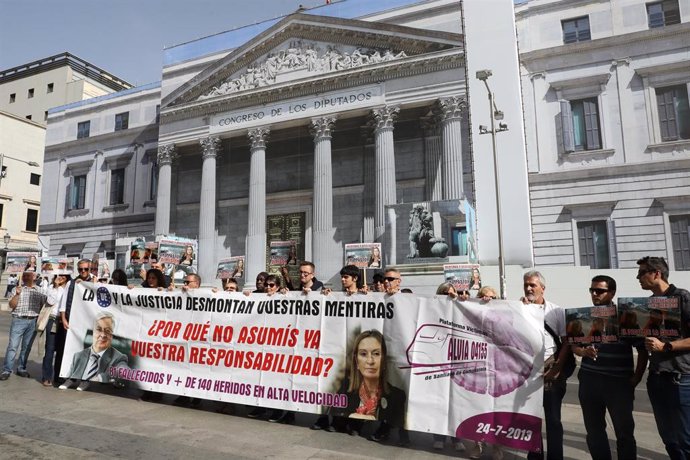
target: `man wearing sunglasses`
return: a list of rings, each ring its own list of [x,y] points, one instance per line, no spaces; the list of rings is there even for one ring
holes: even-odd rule
[[[383,277],[384,284],[384,288],[385,292],[389,295],[393,295],[400,291],[401,280],[402,281],[400,272],[396,269],[387,269],[384,273],[384,279]]]
[[[52,384],[57,387],[65,381],[59,378],[60,369],[63,357],[64,348],[66,337],[66,332],[69,327],[69,322],[71,310],[76,284],[85,281],[94,282],[95,280],[90,271],[91,263],[90,259],[81,259],[77,264],[78,276],[65,287],[65,294],[62,296],[59,309],[60,319],[57,323],[56,338],[55,377]]]
[[[641,340],[622,340],[616,343],[592,344],[586,347],[573,346],[574,353],[582,358],[579,374],[579,399],[583,415],[583,419],[587,434],[586,439],[590,454],[595,459],[611,458],[605,415],[608,410],[616,436],[618,458],[632,459],[637,458],[636,443],[634,431],[633,405],[635,388],[641,380],[649,358]],[[614,299],[617,287],[615,279],[605,275],[598,275],[592,278],[589,290],[593,306],[606,306],[615,307]],[[638,349],[636,365],[633,369],[633,345]]]
[[[647,256],[637,261],[639,267],[637,277],[642,289],[651,291],[653,296],[673,297],[678,299],[681,319],[681,338],[671,342],[666,338],[649,337],[645,338],[645,347],[650,353],[650,363],[647,384],[647,389],[659,433],[671,460],[690,458],[690,292],[676,287],[668,282],[669,268],[664,258]]]

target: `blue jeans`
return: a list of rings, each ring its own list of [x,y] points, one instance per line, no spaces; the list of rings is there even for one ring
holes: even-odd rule
[[[56,334],[52,332],[53,325],[56,319],[50,318],[47,324],[44,332],[45,338],[45,354],[42,365],[42,381],[47,381],[54,382],[54,374],[53,376],[54,368],[53,363],[56,346]]]
[[[647,382],[647,389],[660,437],[664,443],[668,454],[671,460],[690,458],[690,374],[684,374],[668,372],[656,373],[650,370]]]
[[[636,441],[634,435],[633,403],[634,399],[634,389],[629,378],[608,376],[580,370],[579,376],[579,398],[586,430],[586,440],[592,458],[598,460],[611,460],[611,455],[608,437],[606,431],[606,410],[609,412],[616,436],[618,457],[619,460],[636,460]]]
[[[14,368],[14,363],[18,349],[22,348],[19,355],[18,371],[26,371],[26,366],[31,349],[36,333],[36,318],[30,319],[21,319],[13,316],[10,328],[10,338],[5,357],[3,369],[3,373],[11,373]]]

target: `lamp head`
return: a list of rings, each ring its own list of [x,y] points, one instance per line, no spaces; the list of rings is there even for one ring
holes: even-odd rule
[[[503,111],[499,110],[494,110],[494,119],[498,121],[503,120],[504,116],[504,115]]]
[[[476,72],[476,78],[482,81],[486,81],[491,75],[492,77],[492,71],[488,69],[483,69],[485,70],[480,70]]]
[[[10,243],[11,237],[9,233],[7,231],[3,237],[3,239],[5,246],[6,249],[9,243]]]

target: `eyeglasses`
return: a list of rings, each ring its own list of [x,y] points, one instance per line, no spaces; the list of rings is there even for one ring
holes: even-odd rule
[[[609,289],[597,288],[590,288],[589,290],[590,294],[600,295],[605,293],[609,292]]]
[[[194,282],[194,280],[185,280],[183,281],[184,285],[186,285],[190,284]]]
[[[276,283],[266,283],[266,286],[269,287],[275,287],[276,285]]]
[[[395,277],[386,277],[385,276],[384,281],[391,282],[396,281],[394,280],[398,280],[401,278]]]
[[[300,275],[304,275],[305,276],[314,274],[310,272],[300,271]]]
[[[638,271],[637,276],[638,279],[646,274],[650,273],[654,273],[658,270],[650,269],[644,269]]]
[[[78,272],[86,272],[90,271],[90,268],[86,267],[86,268],[79,267],[78,270]]]

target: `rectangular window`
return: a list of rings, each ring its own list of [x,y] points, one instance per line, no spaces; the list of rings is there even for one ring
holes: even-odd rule
[[[611,268],[611,264],[609,252],[608,229],[606,221],[591,221],[587,222],[577,222],[579,248],[580,266],[588,266],[593,269],[606,269]]]
[[[47,93],[52,93],[54,90],[54,83],[48,83],[47,86]]]
[[[677,0],[665,0],[648,4],[646,6],[647,10],[648,22],[649,28],[657,28],[680,23],[680,14]]]
[[[158,177],[158,170],[157,163],[153,163],[151,170],[151,175],[149,195],[149,200],[153,201],[156,200],[157,195]]]
[[[34,88],[30,88],[29,90],[28,88],[28,92],[27,96],[29,99],[34,97]]]
[[[157,105],[156,108],[156,121],[154,121],[158,124],[160,121],[160,105]]]
[[[116,114],[115,119],[115,131],[124,130],[128,129],[128,125],[129,113],[127,112],[123,112],[125,113]]]
[[[124,204],[124,190],[125,172],[125,168],[120,168],[111,170],[110,187],[110,205]]]
[[[0,178],[5,178],[7,174],[7,166],[2,166],[2,167],[0,171]]]
[[[670,87],[656,88],[656,94],[661,136],[662,141],[673,141],[683,139],[690,139],[690,108],[688,100],[688,96],[687,85],[678,85]]]
[[[90,137],[90,121],[86,121],[78,123],[77,128],[77,139],[86,138]]]
[[[16,93],[13,93],[9,95],[9,103],[15,103],[16,99]]]
[[[690,215],[680,215],[678,216],[669,216],[671,231],[675,270],[690,270]]]
[[[40,180],[41,176],[39,174],[31,173],[30,176],[30,184],[33,185],[40,186]]]
[[[557,121],[557,128],[560,129],[559,146],[560,153],[570,153],[575,151],[596,150],[602,148],[600,129],[600,124],[598,106],[598,99],[595,97],[585,99],[560,102],[561,108],[561,112]]]
[[[44,121],[46,121],[48,117],[48,111],[44,111]]]
[[[84,209],[85,205],[86,181],[87,175],[81,175],[79,176],[73,176],[72,181],[70,193],[70,209]]]
[[[4,204],[0,203],[0,227],[2,227],[3,218]]]
[[[37,232],[38,222],[38,210],[32,209],[28,209],[27,212],[26,222],[26,226],[25,230],[29,232]]]
[[[591,40],[589,21],[588,16],[560,21],[562,22],[563,40],[564,44],[573,43]]]

